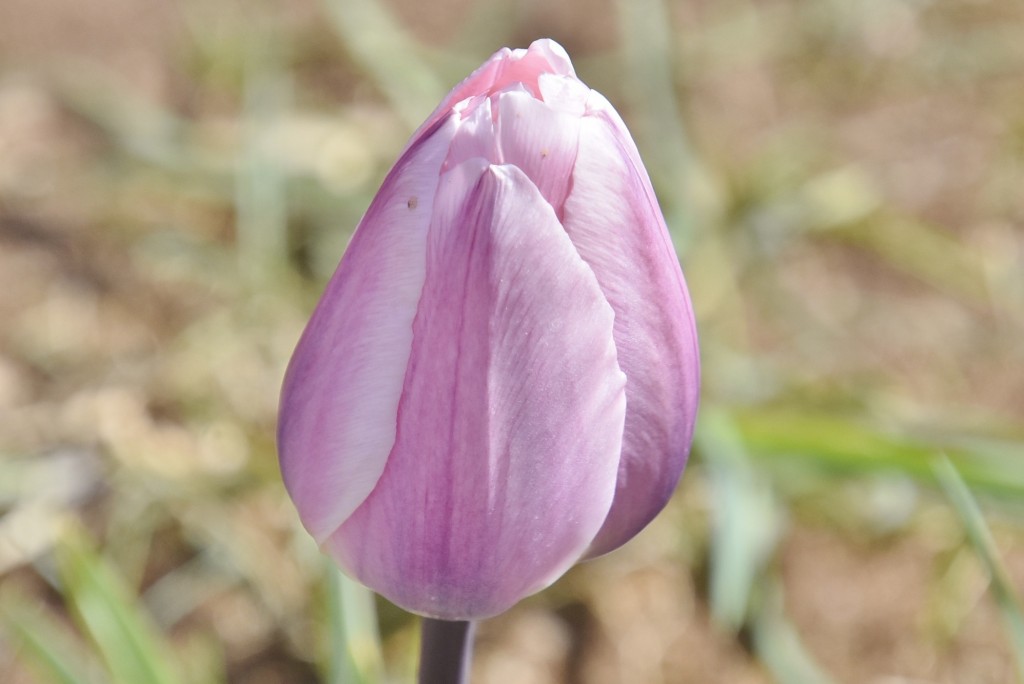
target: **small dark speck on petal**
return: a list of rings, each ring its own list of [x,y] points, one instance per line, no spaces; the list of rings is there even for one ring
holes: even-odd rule
[[[542,158],[546,158],[549,154],[549,151],[545,148],[544,147],[541,151],[541,154]]]
[[[413,210],[418,206],[418,198],[415,196],[408,198],[407,205],[408,209]]]

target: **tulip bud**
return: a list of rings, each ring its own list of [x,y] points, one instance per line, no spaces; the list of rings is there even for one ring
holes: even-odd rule
[[[622,121],[607,100],[577,79],[566,52],[553,41],[541,40],[526,50],[501,50],[453,90],[410,141],[366,213],[300,340],[283,382],[278,439],[283,480],[309,533],[344,570],[400,606],[418,614],[447,619],[475,619],[494,615],[553,582],[577,561],[612,550],[634,536],[663,508],[681,476],[689,449],[698,400],[699,364],[693,313],[681,271],[646,171]]]

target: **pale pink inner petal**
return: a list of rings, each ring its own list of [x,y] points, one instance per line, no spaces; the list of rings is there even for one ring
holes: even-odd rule
[[[536,97],[540,97],[540,86],[539,79],[542,74],[551,73],[566,76],[576,76],[571,61],[564,49],[557,43],[549,39],[542,39],[533,42],[527,50],[504,48],[493,54],[485,63],[459,84],[453,88],[413,137],[414,142],[436,122],[444,117],[457,103],[474,96],[491,94],[518,82]]]
[[[562,112],[524,92],[504,92],[498,97],[497,136],[503,162],[521,168],[559,215],[570,187],[573,165],[576,158],[580,126],[580,117]]]
[[[580,258],[549,206],[523,172],[513,166],[489,166],[475,159],[451,172],[463,174],[452,182],[442,181],[430,231],[426,282],[414,325],[414,344],[400,409],[398,437],[378,487],[328,542],[328,547],[359,579],[407,610],[443,618],[477,618],[493,615],[552,582],[580,557],[605,519],[615,485],[625,410],[624,377],[618,367],[612,335],[613,315],[590,269]]]
[[[542,71],[567,76],[575,76],[575,72],[568,54],[560,44],[553,40],[547,38],[535,40],[527,50],[532,54],[542,56],[548,67]]]
[[[545,103],[561,112],[577,116],[583,116],[586,112],[587,104],[593,91],[574,76],[547,73],[541,75],[538,80],[539,90]]]
[[[427,234],[440,172],[456,122],[451,119],[430,136],[408,150],[392,170],[361,223],[302,336],[288,368],[282,392],[278,439],[283,479],[306,527],[320,543],[331,534],[370,493],[382,472],[396,436],[396,415],[412,344],[412,325],[425,276]]]
[[[446,170],[454,167],[469,159],[478,158],[493,162],[500,162],[492,112],[492,103],[490,98],[481,98],[459,123],[443,167]]]
[[[693,311],[677,258],[645,171],[634,163],[635,153],[627,133],[600,112],[583,118],[572,189],[564,208],[564,226],[582,258],[591,266],[616,315],[614,333],[620,366],[627,375],[627,409],[622,457],[616,497],[608,517],[588,555],[598,555],[621,545],[645,526],[664,507],[684,468],[691,442],[699,391],[699,364]]]
[[[536,97],[540,97],[538,81],[540,74],[551,71],[552,67],[544,51],[536,50],[532,48],[518,55],[501,63],[501,67],[490,89],[491,92],[503,89],[513,83],[521,83]]]

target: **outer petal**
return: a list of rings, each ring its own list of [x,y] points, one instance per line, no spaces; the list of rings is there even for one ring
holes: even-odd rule
[[[590,268],[580,259],[547,202],[519,169],[470,160],[443,178],[430,231],[426,282],[414,326],[414,344],[399,413],[398,437],[381,481],[367,500],[327,543],[327,547],[356,577],[402,607],[423,614],[452,619],[481,618],[501,612],[521,598],[550,584],[578,560],[603,522],[613,496],[625,412],[624,377],[618,367],[612,335],[613,315]],[[465,188],[474,178],[480,178],[467,194]]]
[[[393,168],[364,217],[299,342],[288,369],[282,391],[278,431],[278,445],[284,482],[306,528],[321,543],[358,507],[376,485],[397,435],[395,419],[412,344],[412,325],[425,276],[427,233],[442,164],[456,123],[450,120],[437,124],[431,134],[410,148]]]
[[[584,260],[590,265],[616,314],[614,336],[620,365],[627,376],[627,414],[616,496],[611,511],[587,555],[596,556],[616,548],[637,533],[662,509],[675,487],[685,465],[691,442],[699,395],[699,359],[692,308],[681,270],[648,178],[632,142],[617,116],[609,115],[597,94],[598,107],[582,120],[572,191],[564,206],[564,227]]]

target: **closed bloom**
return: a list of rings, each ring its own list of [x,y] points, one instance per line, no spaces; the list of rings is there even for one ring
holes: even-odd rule
[[[413,137],[365,215],[294,352],[283,387],[278,438],[283,479],[305,526],[323,549],[354,577],[409,611],[444,619],[474,619],[494,615],[553,582],[577,561],[613,550],[640,531],[667,502],[686,464],[697,406],[699,371],[694,321],[686,286],[646,172],[625,126],[608,101],[578,80],[563,48],[545,39],[524,50],[502,50],[453,90]]]

